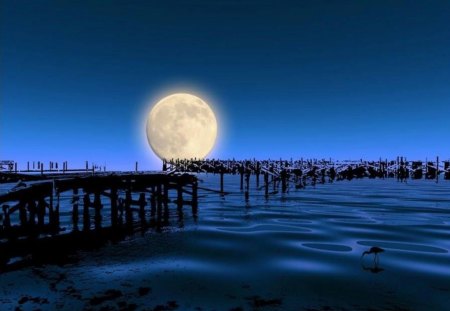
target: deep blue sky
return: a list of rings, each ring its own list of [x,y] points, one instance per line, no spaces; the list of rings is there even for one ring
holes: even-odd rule
[[[224,158],[331,157],[335,159],[393,157],[404,154],[412,158],[450,157],[450,1],[301,1],[281,3],[274,1],[17,1],[1,1],[1,97],[0,158],[18,160],[23,166],[27,160],[66,161],[80,166],[86,160],[94,161],[109,168],[132,169],[136,159],[146,168],[159,168],[160,164],[146,144],[145,129],[146,99],[155,100],[174,90],[189,91],[209,100],[219,115],[220,142],[210,156]]]

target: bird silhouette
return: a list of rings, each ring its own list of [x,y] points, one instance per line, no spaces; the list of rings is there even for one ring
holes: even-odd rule
[[[377,246],[376,246],[369,248],[369,251],[364,251],[362,254],[361,258],[362,258],[366,255],[374,254],[374,261],[377,265],[379,261],[379,259],[378,255],[383,252],[385,250]]]

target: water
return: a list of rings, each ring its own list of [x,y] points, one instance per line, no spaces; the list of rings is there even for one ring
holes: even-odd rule
[[[53,266],[35,267],[0,275],[0,302],[12,309],[24,295],[49,299],[48,303],[40,301],[39,309],[75,309],[108,307],[113,310],[125,307],[151,310],[155,308],[189,310],[228,310],[233,309],[254,310],[448,310],[450,301],[450,181],[416,181],[400,184],[395,180],[372,180],[368,179],[337,182],[299,190],[291,188],[288,194],[276,194],[265,200],[263,191],[257,191],[255,185],[251,185],[249,202],[245,202],[243,193],[239,189],[239,176],[225,176],[225,190],[232,193],[224,197],[201,189],[198,216],[194,216],[189,206],[180,211],[171,203],[170,225],[161,232],[149,232],[142,236],[138,234],[118,244],[105,247],[95,251],[77,254],[78,261],[61,267]],[[218,189],[219,176],[201,175],[201,187]],[[380,254],[378,266],[374,263],[372,255],[360,255],[373,246],[383,247],[386,251]],[[107,297],[105,292],[112,289],[118,290],[116,297],[109,297],[99,304],[92,297]],[[37,302],[27,301],[20,306],[24,309],[36,307]],[[69,208],[69,197],[62,197],[62,206]]]

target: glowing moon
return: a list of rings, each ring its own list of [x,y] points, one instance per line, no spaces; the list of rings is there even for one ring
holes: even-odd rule
[[[182,93],[177,93],[168,96],[157,102],[151,110],[148,115],[146,131],[149,144],[152,149],[160,159],[190,159],[194,158],[201,159],[205,157],[212,149],[215,143],[217,135],[217,121],[213,111],[207,103],[198,97],[190,94]]]

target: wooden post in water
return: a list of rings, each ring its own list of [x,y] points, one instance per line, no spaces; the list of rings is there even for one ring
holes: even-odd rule
[[[141,229],[145,229],[146,225],[145,212],[146,201],[145,197],[145,193],[140,193],[139,200],[139,215],[141,223]]]
[[[153,220],[154,217],[156,212],[156,199],[155,186],[152,186],[152,189],[150,197],[150,204],[151,208],[150,213],[151,220]]]
[[[438,183],[439,179],[439,158],[437,155],[436,160],[436,183]]]
[[[46,205],[47,205],[44,198],[43,197],[39,199],[37,207],[37,211],[38,215],[37,214],[38,222],[38,226],[39,228],[43,228],[44,226],[44,221],[46,210]]]
[[[118,212],[117,199],[118,201],[117,189],[116,187],[112,187],[111,190],[111,194],[110,199],[111,203],[111,226],[114,228],[116,228],[118,224]]]
[[[240,189],[241,191],[243,190],[243,186],[244,170],[243,165],[242,163],[239,169],[240,177]]]
[[[78,189],[79,188],[75,187],[73,189],[73,197],[72,216],[72,221],[73,229],[74,231],[78,231],[79,212],[78,207],[79,209],[79,203],[78,205],[79,200],[78,195]]]
[[[21,201],[19,203],[19,218],[21,227],[24,228],[27,226],[27,213],[26,209],[25,202]]]
[[[169,187],[168,182],[169,181],[165,180],[163,186],[163,191],[164,195],[163,199],[164,209],[164,224],[167,225],[169,221],[169,210],[168,206],[169,198],[168,193]]]
[[[83,198],[83,231],[87,231],[86,232],[90,230],[90,216],[89,209],[91,204],[89,194],[87,193],[86,192]]]
[[[399,161],[399,157],[397,155],[397,161],[396,165],[397,164],[395,172],[397,179],[398,182],[400,180],[399,171],[399,165],[400,165]]]
[[[158,182],[157,186],[156,197],[157,203],[157,207],[158,211],[161,210],[162,210],[162,187],[161,183]]]
[[[164,208],[167,209],[168,207],[169,196],[168,193],[169,189],[169,185],[167,180],[165,180],[163,186],[163,200]]]
[[[388,161],[386,157],[385,162],[385,173],[387,179],[389,176],[389,170]]]
[[[135,172],[138,172],[138,161],[136,161],[135,164]]]
[[[3,228],[5,229],[9,229],[11,226],[9,211],[9,205],[6,205],[6,204],[2,206],[4,216],[3,223]]]
[[[246,183],[245,196],[245,200],[248,201],[249,199],[249,188],[251,187],[249,187],[251,171],[247,168],[246,173],[246,177],[245,179]]]
[[[60,205],[60,194],[58,191],[57,196],[57,202],[53,215],[53,222],[52,229],[56,231],[59,231],[60,223],[59,215]]]
[[[182,184],[180,180],[178,180],[177,183],[177,204],[178,208],[182,208],[183,202],[183,188]]]
[[[197,180],[194,180],[192,183],[192,209],[194,216],[195,218],[197,214],[198,200],[198,187]]]
[[[125,214],[127,228],[132,226],[133,218],[132,214],[131,205],[132,201],[131,190],[128,189],[126,192],[125,203]]]
[[[34,199],[32,199],[28,202],[29,218],[29,225],[34,228],[36,224],[36,203]]]
[[[222,196],[224,193],[224,169],[223,164],[220,168],[220,192]]]
[[[95,229],[97,230],[101,229],[102,225],[102,217],[101,212],[102,206],[100,194],[100,191],[96,191],[94,195],[94,203],[93,203],[95,211],[94,221],[95,223]]]
[[[48,218],[49,218],[50,227],[52,228],[56,227],[54,225],[54,221],[55,215],[53,207],[53,191],[52,191],[49,198],[49,207],[48,205],[49,210],[49,214]]]
[[[265,193],[265,197],[268,198],[269,193],[268,188],[269,190],[269,184],[268,186],[269,179],[268,172],[264,172],[264,177]]]
[[[286,169],[283,169],[280,174],[281,176],[282,188],[282,192],[285,193],[287,189],[287,183],[286,181],[287,177],[287,173]]]
[[[30,171],[30,163],[31,162],[27,161],[27,171]]]
[[[260,172],[260,163],[258,160],[256,163],[256,187],[259,188],[259,184]]]

